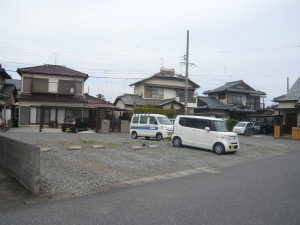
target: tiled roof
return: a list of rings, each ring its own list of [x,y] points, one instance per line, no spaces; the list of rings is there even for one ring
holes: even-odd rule
[[[22,100],[39,101],[59,102],[66,102],[81,103],[85,103],[86,101],[84,96],[70,95],[63,95],[41,94],[23,93],[23,92],[18,94],[18,99],[22,101]]]
[[[0,99],[5,99],[9,98],[16,88],[15,85],[11,84],[4,84],[1,90],[0,91]]]
[[[18,98],[20,100],[37,101],[58,102],[79,103],[85,103],[87,107],[100,108],[106,108],[118,110],[120,108],[112,104],[104,100],[91,96],[87,94],[83,95],[65,95],[45,94],[41,94],[23,93],[19,93]]]
[[[203,108],[218,109],[222,109],[229,110],[233,108],[234,107],[230,105],[226,105],[216,99],[212,97],[200,96],[198,96],[198,100],[202,101],[205,104],[201,106],[201,105],[196,108]],[[199,101],[198,103],[200,103]]]
[[[300,97],[300,77],[299,77],[291,88],[287,93],[287,94],[277,97],[273,99],[274,102],[291,101],[298,101]]]
[[[231,111],[250,113],[256,112],[256,110],[248,109],[247,109],[242,105],[226,105],[221,102],[218,100],[212,97],[200,96],[198,96],[198,103],[202,102],[201,101],[205,104],[198,106],[197,105],[197,109],[215,109]]]
[[[244,82],[242,81],[244,80],[237,80],[239,81],[227,82],[226,84],[219,87],[215,89],[211,90],[209,90],[202,93],[204,94],[208,94],[225,91],[235,92],[244,93],[260,95],[266,95],[266,93],[258,90],[256,90],[251,87]],[[237,85],[242,85],[246,87],[248,89],[244,89],[236,88]]]
[[[4,68],[3,69],[0,63],[0,77],[2,77],[2,79],[11,79],[11,76],[6,72]]]
[[[153,78],[164,78],[172,80],[176,80],[185,81],[185,77],[181,75],[176,75],[178,74],[171,75],[160,72],[161,73],[158,73],[152,76],[147,78],[134,83],[129,85],[130,86],[137,85],[135,84],[142,83]],[[189,79],[188,78],[189,83],[191,83],[195,88],[199,88],[200,86],[194,82]]]
[[[65,76],[74,77],[79,77],[84,79],[84,80],[88,79],[88,74],[83,73],[60,65],[56,65],[44,64],[46,65],[39,66],[22,68],[18,68],[17,71],[21,77],[23,73],[24,74],[28,73],[32,74],[53,75]]]
[[[141,106],[149,104],[153,104],[158,106],[162,106],[170,103],[175,102],[181,105],[182,105],[181,103],[177,102],[174,98],[170,99],[166,99],[162,100],[158,99],[144,99],[137,95],[133,94],[123,94],[125,95],[119,96],[117,97],[115,101],[115,105],[118,100],[121,100],[124,104],[128,106],[132,106],[136,105],[137,106]]]

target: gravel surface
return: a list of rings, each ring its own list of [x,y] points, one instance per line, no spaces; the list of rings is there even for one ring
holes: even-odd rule
[[[273,143],[273,138],[266,138],[265,140],[253,142],[253,138],[249,139],[245,137],[240,138],[241,148],[237,153],[233,154],[216,155],[210,151],[188,147],[174,148],[169,140],[155,141],[157,140],[146,140],[142,138],[135,140],[126,134],[71,134],[64,133],[56,134],[38,133],[33,135],[7,133],[6,135],[28,143],[42,147],[40,158],[41,188],[41,193],[70,192],[83,190],[103,184],[108,184],[137,179],[139,178],[165,174],[220,164],[239,160],[256,159],[285,153],[288,149],[285,145]],[[73,150],[68,150],[69,146],[81,146],[81,149]],[[103,145],[103,148],[93,148],[93,145]],[[132,146],[144,146],[140,149],[133,149]]]

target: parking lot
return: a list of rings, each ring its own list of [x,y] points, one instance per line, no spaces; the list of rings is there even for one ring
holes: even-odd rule
[[[174,148],[169,140],[165,139],[161,141],[151,140],[147,140],[143,138],[132,139],[129,134],[97,134],[90,132],[80,132],[76,134],[70,132],[62,133],[61,131],[36,133],[28,132],[12,132],[1,133],[1,135],[10,137],[41,147],[40,165],[41,181],[41,193],[74,192],[91,188],[104,184],[110,184],[147,177],[212,166],[218,167],[229,163],[239,163],[284,154],[291,150],[296,149],[299,143],[291,140],[277,140],[270,136],[254,136],[250,137],[240,136],[240,149],[237,153],[233,154],[216,155],[210,151],[196,148],[186,147]],[[70,150],[70,146],[80,146],[80,149]]]

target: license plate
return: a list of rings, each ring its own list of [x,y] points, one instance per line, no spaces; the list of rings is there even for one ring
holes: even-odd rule
[[[172,136],[173,135],[168,135],[168,139],[169,137],[171,140]]]
[[[234,150],[234,146],[230,146],[230,149],[233,150]]]
[[[70,130],[70,128],[66,128],[66,130]]]

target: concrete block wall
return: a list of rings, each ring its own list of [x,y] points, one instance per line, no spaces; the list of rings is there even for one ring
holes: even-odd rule
[[[127,120],[121,120],[121,133],[127,133],[128,135],[129,131],[129,121]]]
[[[0,165],[9,175],[17,180],[26,188],[34,194],[38,195],[40,190],[40,148],[6,137],[0,136]]]
[[[101,122],[101,133],[104,134],[109,134],[110,132],[110,120],[106,119],[102,119]]]

